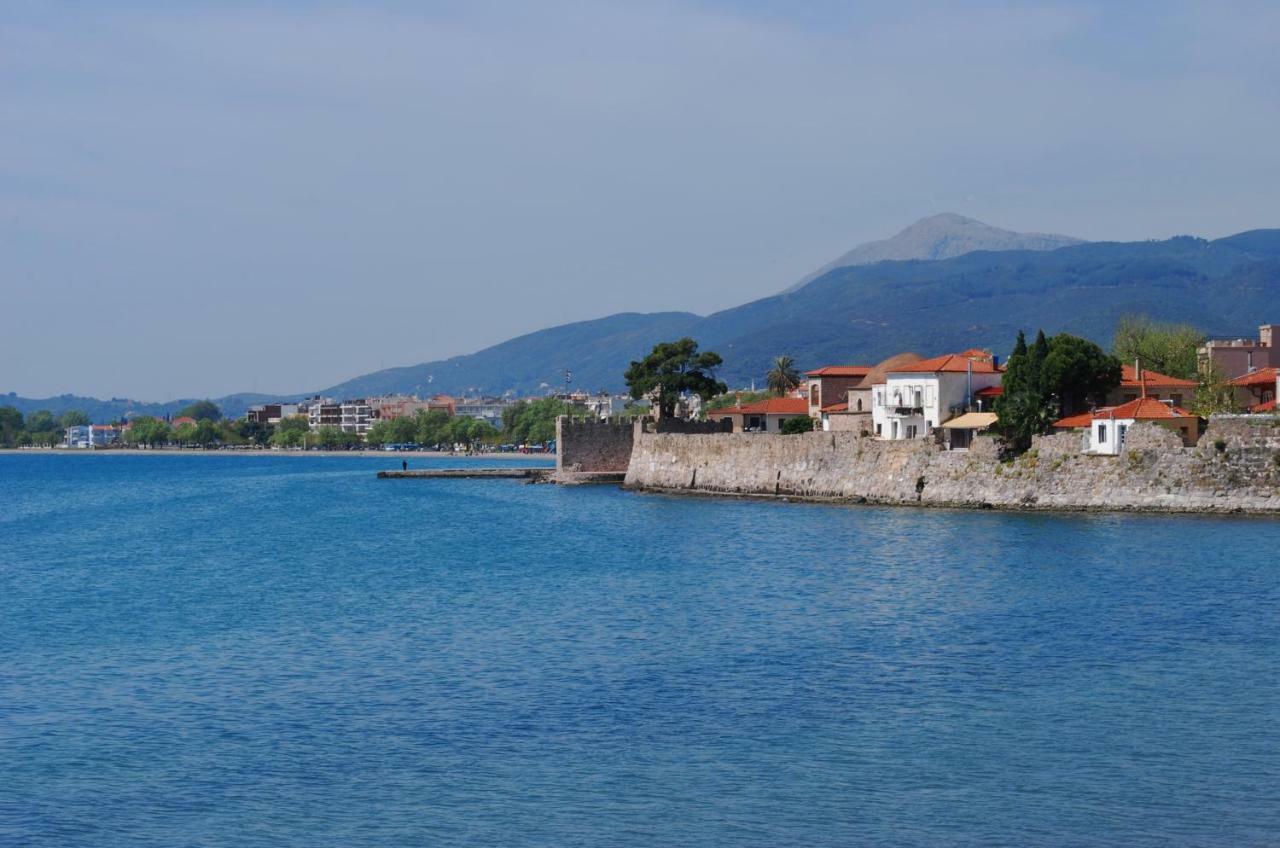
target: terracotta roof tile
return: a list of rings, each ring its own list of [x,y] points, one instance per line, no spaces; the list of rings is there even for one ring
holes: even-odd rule
[[[1133,364],[1122,365],[1122,373],[1121,386],[1127,388],[1140,388],[1144,383],[1149,388],[1157,387],[1162,388],[1182,388],[1195,389],[1198,385],[1196,381],[1173,377],[1143,368],[1141,381],[1137,376]]]
[[[804,373],[809,377],[864,377],[872,371],[872,366],[826,366]]]
[[[1054,427],[1061,428],[1088,427],[1093,420],[1110,419],[1156,420],[1193,417],[1192,413],[1180,408],[1149,397],[1143,397],[1117,406],[1101,408],[1091,413],[1085,413],[1067,417],[1055,422]]]
[[[973,373],[997,373],[1004,369],[995,365],[989,352],[973,349],[959,353],[948,354],[908,364],[893,369],[887,373],[966,373],[972,368]]]
[[[1277,367],[1270,367],[1256,370],[1228,381],[1226,384],[1237,387],[1270,386],[1274,386],[1277,379]]]
[[[771,398],[735,407],[728,407],[710,410],[707,415],[717,414],[721,415],[732,414],[808,414],[808,402],[806,398],[783,397],[779,398]]]

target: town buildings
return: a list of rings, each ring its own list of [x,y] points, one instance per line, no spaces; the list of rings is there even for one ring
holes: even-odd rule
[[[1259,369],[1280,366],[1280,351],[1274,346],[1280,342],[1280,324],[1264,324],[1259,327],[1259,336],[1257,340],[1240,338],[1227,340],[1210,340],[1199,349],[1199,359],[1202,369],[1210,363],[1216,366],[1224,378],[1232,379]]]
[[[111,425],[101,425],[90,424],[67,427],[64,432],[64,443],[68,448],[89,449],[106,447],[115,443],[121,438],[121,429]]]
[[[867,371],[864,376],[847,390],[844,405],[835,399],[821,407],[818,415],[823,431],[850,431],[871,434],[873,429],[872,407],[874,386],[885,382],[888,371],[922,360],[922,356],[907,352],[886,359]]]
[[[924,438],[945,421],[971,410],[977,402],[977,391],[1000,385],[1003,371],[989,351],[973,349],[897,366],[886,370],[883,382],[872,387],[872,420],[875,436],[890,440]]]
[[[296,403],[271,403],[251,406],[246,413],[245,418],[249,421],[261,424],[275,424],[285,418],[296,416],[300,413],[300,406]]]

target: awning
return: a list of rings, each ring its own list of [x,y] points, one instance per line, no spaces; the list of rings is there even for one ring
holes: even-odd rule
[[[963,414],[940,425],[943,429],[986,429],[997,421],[997,414],[989,412],[972,412]]]

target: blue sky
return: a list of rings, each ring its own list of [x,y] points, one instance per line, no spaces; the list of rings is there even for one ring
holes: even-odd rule
[[[1189,233],[1210,237],[1279,224],[1280,8],[1273,4],[798,3],[741,2],[171,3],[167,2],[57,3],[10,0],[0,12],[0,390],[35,396],[67,392],[157,400],[244,390],[290,392],[317,389],[363,372],[471,351],[526,331],[626,310],[712,311],[776,292],[845,250],[939,211],[961,212],[1009,228],[1124,241]]]

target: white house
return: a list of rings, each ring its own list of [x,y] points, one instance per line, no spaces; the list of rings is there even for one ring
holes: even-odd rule
[[[1055,422],[1054,427],[1060,429],[1086,429],[1083,452],[1098,455],[1116,456],[1123,449],[1128,429],[1138,422],[1149,422],[1164,426],[1178,433],[1185,446],[1195,446],[1199,435],[1199,423],[1195,415],[1168,402],[1149,397],[1143,397],[1127,403],[1065,418]]]
[[[960,353],[941,356],[902,365],[886,372],[884,382],[872,387],[872,421],[876,437],[891,440],[924,438],[935,428],[950,419],[966,412],[976,405],[976,395],[980,390],[1000,385],[1003,371],[988,351],[968,350]]]

